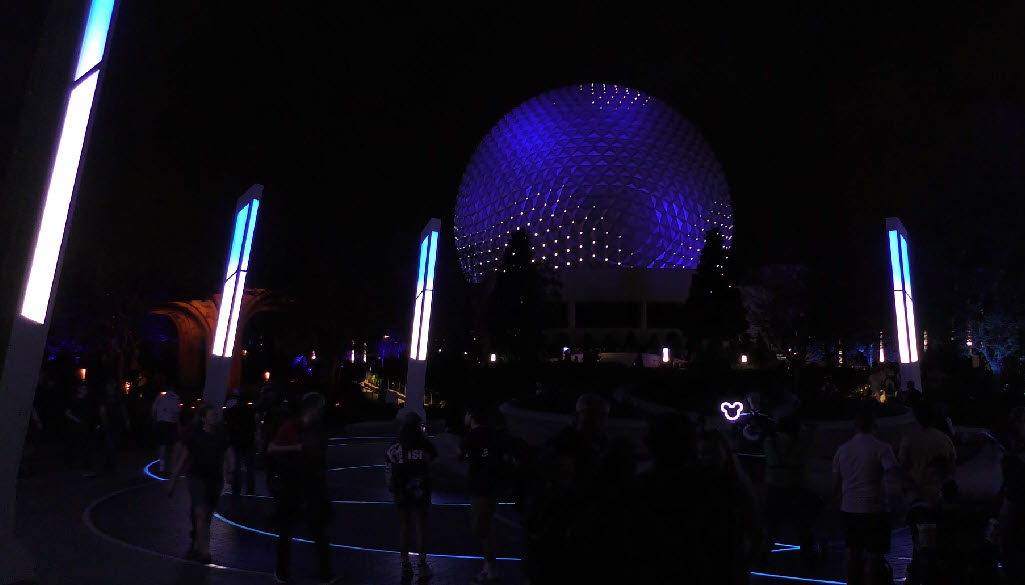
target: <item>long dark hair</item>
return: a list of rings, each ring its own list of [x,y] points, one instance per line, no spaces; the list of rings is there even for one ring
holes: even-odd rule
[[[424,437],[421,428],[421,421],[417,418],[411,418],[404,421],[401,426],[397,437],[398,442],[405,447],[414,445],[420,443]]]

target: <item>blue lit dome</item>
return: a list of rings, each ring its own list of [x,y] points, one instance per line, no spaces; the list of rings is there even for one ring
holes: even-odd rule
[[[726,181],[714,153],[694,127],[672,107],[635,89],[609,84],[592,84],[560,88],[526,101],[501,119],[480,143],[463,176],[456,205],[454,222],[456,243],[464,273],[473,283],[498,266],[510,236],[516,230],[527,230],[538,260],[557,268],[584,267],[696,268],[703,244],[705,231],[718,226],[728,248],[732,238],[732,209]]]

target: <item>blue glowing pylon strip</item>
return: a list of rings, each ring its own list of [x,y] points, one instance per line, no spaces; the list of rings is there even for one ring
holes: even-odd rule
[[[103,57],[114,6],[114,0],[94,0],[90,7],[79,53],[79,58],[74,77],[76,82],[84,75],[100,63]]]

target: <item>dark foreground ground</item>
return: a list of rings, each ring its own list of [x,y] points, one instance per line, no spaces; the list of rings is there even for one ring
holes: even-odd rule
[[[212,528],[212,555],[217,566],[205,566],[182,559],[188,543],[187,494],[183,488],[169,498],[166,483],[144,472],[154,454],[136,448],[124,453],[117,475],[90,479],[64,468],[58,457],[40,457],[19,484],[19,535],[34,557],[39,584],[93,584],[272,584],[276,539],[269,518],[272,503],[260,476],[257,497],[223,498]],[[330,449],[329,483],[336,517],[329,531],[335,568],[344,583],[383,585],[402,583],[397,548],[397,517],[386,492],[381,462],[390,426],[367,424],[347,427]],[[455,487],[438,489],[429,525],[433,585],[467,585],[481,567],[477,546],[469,535],[467,498]],[[754,584],[841,583],[840,563],[842,551],[839,535],[826,517],[821,532],[827,543],[827,556],[816,570],[801,567],[797,553],[784,545],[771,555],[769,565],[751,579]],[[518,562],[522,549],[518,519],[513,506],[502,506],[495,525],[501,582],[515,585],[523,582]],[[293,580],[297,583],[316,583],[313,545],[300,541],[293,548]],[[906,530],[896,529],[890,560],[897,578],[902,578],[911,546]],[[302,529],[295,536],[301,540],[308,536]]]

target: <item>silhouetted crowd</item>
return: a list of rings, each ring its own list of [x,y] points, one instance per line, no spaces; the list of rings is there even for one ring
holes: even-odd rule
[[[837,448],[831,461],[832,491],[814,488],[808,474],[815,429],[799,421],[797,404],[786,401],[771,416],[763,410],[759,392],[748,394],[742,416],[725,433],[679,412],[652,418],[643,444],[608,432],[609,402],[597,395],[583,394],[576,402],[571,424],[544,443],[531,445],[509,433],[497,409],[471,405],[463,422],[460,454],[465,463],[470,516],[466,529],[479,543],[483,564],[473,583],[499,582],[492,524],[502,502],[511,502],[523,532],[522,572],[531,585],[551,583],[748,583],[751,571],[763,567],[784,533],[795,540],[801,562],[813,573],[828,552],[814,529],[829,513],[844,532],[844,572],[849,583],[872,585],[894,583],[886,558],[894,528],[908,527],[914,547],[906,584],[999,583],[998,562],[1009,584],[1025,584],[1025,408],[1010,408],[990,432],[960,433],[944,410],[915,391],[902,393],[917,422],[900,433],[898,450],[878,436],[872,402],[858,410],[853,436]],[[186,557],[210,564],[210,522],[222,494],[254,494],[256,468],[263,467],[275,508],[274,523],[279,535],[276,578],[289,581],[293,528],[301,521],[308,525],[317,550],[321,582],[334,580],[327,530],[333,516],[326,483],[328,437],[324,422],[324,397],[298,388],[267,385],[254,405],[232,390],[223,409],[200,403],[186,406],[172,387],[163,387],[149,411],[160,462],[154,471],[170,479],[169,494],[182,482],[188,487],[191,532]],[[398,546],[403,580],[432,577],[426,526],[440,454],[419,415],[402,417],[396,437],[382,452],[387,487],[399,512]],[[62,412],[68,462],[89,476],[116,471],[118,446],[133,424],[122,390],[109,381],[94,387],[78,384]],[[971,497],[958,483],[957,464],[988,448],[999,450],[999,493],[994,499]]]

